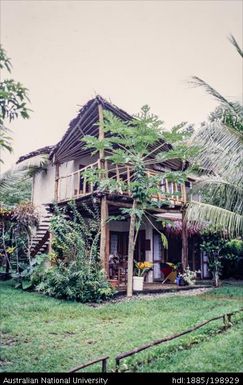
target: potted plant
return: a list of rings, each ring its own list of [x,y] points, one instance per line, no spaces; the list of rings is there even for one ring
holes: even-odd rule
[[[182,286],[187,285],[191,286],[195,285],[198,272],[199,273],[201,272],[199,271],[194,271],[190,270],[189,266],[187,267],[186,267],[184,272],[183,274],[179,274],[180,278],[180,281],[179,286]]]
[[[144,280],[145,274],[147,274],[150,269],[151,271],[153,264],[150,262],[136,262],[135,260],[135,266],[133,280],[133,290],[136,291],[142,291],[143,289]]]

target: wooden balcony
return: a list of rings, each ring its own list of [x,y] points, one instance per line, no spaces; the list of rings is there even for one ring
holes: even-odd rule
[[[59,177],[56,181],[57,185],[57,201],[62,202],[86,196],[91,195],[99,190],[97,185],[88,181],[85,171],[98,169],[102,170],[100,174],[115,180],[120,183],[120,187],[116,190],[111,192],[120,195],[131,195],[129,188],[130,183],[133,181],[133,171],[131,166],[117,166],[109,165],[106,163],[102,165],[100,159],[98,161],[68,175]],[[178,206],[182,205],[186,200],[186,191],[185,184],[180,184],[168,181],[166,178],[163,178],[163,173],[147,169],[146,173],[151,176],[156,176],[161,175],[161,180],[159,184],[159,192],[153,195],[153,199],[167,201],[172,204]]]

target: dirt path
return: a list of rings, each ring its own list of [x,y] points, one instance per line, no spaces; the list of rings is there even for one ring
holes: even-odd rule
[[[122,296],[114,298],[113,300],[104,302],[101,304],[94,303],[90,304],[90,306],[95,307],[99,307],[109,303],[114,304],[119,302],[123,302],[145,300],[152,300],[158,298],[164,298],[178,296],[190,296],[201,295],[213,289],[211,288],[197,288],[199,289],[194,289],[182,291],[165,293],[160,293],[140,294],[136,294],[131,298],[127,298],[126,296]]]

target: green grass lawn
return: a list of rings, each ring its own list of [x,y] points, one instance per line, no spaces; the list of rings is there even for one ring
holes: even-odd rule
[[[25,292],[13,288],[9,282],[0,282],[1,290],[1,329],[2,335],[1,362],[1,371],[12,372],[65,372],[77,365],[107,353],[112,359],[118,354],[147,342],[181,331],[197,323],[228,311],[239,309],[242,305],[242,286],[229,286],[208,292],[199,296],[179,296],[136,299],[115,303],[107,303],[100,306],[94,307],[73,302],[67,302],[50,298],[34,293]],[[241,359],[242,354],[240,329],[243,317],[242,313],[233,318],[234,324],[232,328],[222,333],[217,333],[223,321],[216,321],[189,335],[139,354],[123,363],[132,370],[145,371],[239,371],[243,370]],[[109,370],[114,369],[114,359],[109,364]],[[94,366],[90,371],[97,371],[100,366]],[[139,366],[132,366],[139,361],[143,363]],[[153,360],[148,364],[147,359]]]

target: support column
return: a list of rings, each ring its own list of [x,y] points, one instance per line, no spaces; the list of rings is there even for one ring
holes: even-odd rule
[[[108,206],[107,199],[105,195],[101,197],[101,225],[100,248],[100,255],[101,263],[107,277],[109,279],[109,244],[110,242],[109,237],[110,235],[109,230],[109,226],[107,222],[109,217]],[[99,123],[99,140],[103,140],[105,135],[104,134],[104,123],[103,108],[101,104],[98,105]],[[104,151],[102,148],[99,152],[100,168],[105,170],[105,156]]]
[[[109,278],[109,236],[110,235],[109,230],[109,226],[107,222],[109,215],[108,210],[108,206],[106,196],[105,196],[101,198],[101,226],[100,247],[100,257],[102,265],[103,268],[108,278]]]
[[[188,265],[188,236],[187,227],[186,214],[186,210],[187,209],[183,208],[182,213],[182,250],[181,259],[183,272]]]

